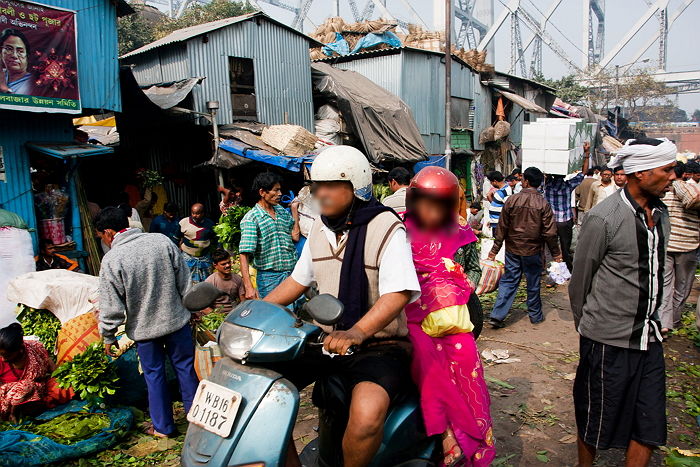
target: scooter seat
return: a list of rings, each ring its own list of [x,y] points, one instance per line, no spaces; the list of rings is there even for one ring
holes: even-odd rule
[[[312,396],[313,404],[320,409],[337,414],[347,414],[349,411],[352,393],[352,388],[349,388],[340,375],[330,375],[319,379],[315,384]],[[396,406],[417,398],[417,388],[412,384],[392,400],[392,405]]]

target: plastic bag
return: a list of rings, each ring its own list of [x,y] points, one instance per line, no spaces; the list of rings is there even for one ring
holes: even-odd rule
[[[422,330],[431,337],[440,337],[448,335],[471,332],[474,328],[474,326],[470,319],[470,314],[467,305],[456,305],[443,308],[435,311],[426,316],[421,323]]]
[[[32,241],[32,238],[27,230],[13,227],[4,227],[0,229],[0,328],[4,328],[16,321],[14,312],[17,302],[10,301],[8,287],[9,283],[17,277],[30,272],[35,271],[35,266]]]
[[[64,324],[68,321],[82,314],[95,311],[95,305],[98,301],[99,291],[99,277],[59,269],[25,274],[10,281],[7,291],[7,298],[15,303],[20,303],[33,308],[49,310]]]
[[[571,278],[571,275],[566,264],[562,262],[556,262],[552,261],[548,269],[550,279],[554,282],[559,285],[563,284]]]
[[[480,263],[482,267],[482,275],[479,284],[476,289],[476,294],[479,295],[489,293],[497,289],[501,277],[502,277],[504,270],[504,265],[500,262],[486,259],[488,260],[481,260]]]

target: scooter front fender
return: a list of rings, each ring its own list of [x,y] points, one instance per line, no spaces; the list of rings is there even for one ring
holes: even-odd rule
[[[183,447],[181,465],[187,467],[224,467],[260,463],[264,463],[266,467],[283,465],[288,442],[291,437],[299,404],[299,394],[295,387],[278,373],[262,368],[243,365],[225,357],[216,364],[208,380],[240,393],[242,397],[242,402],[230,435],[224,438],[190,423]]]

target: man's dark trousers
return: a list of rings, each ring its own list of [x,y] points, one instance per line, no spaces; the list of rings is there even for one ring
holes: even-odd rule
[[[566,264],[569,271],[572,271],[573,265],[573,258],[571,252],[571,248],[573,236],[573,230],[574,222],[572,218],[568,221],[564,222],[556,222],[557,232],[559,239],[563,259]]]
[[[515,298],[522,274],[525,275],[527,286],[527,304],[531,322],[535,323],[543,320],[542,305],[540,294],[542,266],[542,255],[538,254],[530,256],[519,256],[506,251],[505,258],[505,271],[499,283],[498,295],[496,303],[489,317],[502,321],[506,318]]]
[[[198,386],[198,380],[194,367],[194,345],[191,328],[189,324],[175,332],[156,339],[137,342],[137,351],[146,382],[148,392],[149,410],[153,423],[154,429],[161,434],[169,435],[175,432],[176,428],[174,421],[172,403],[167,382],[165,361],[167,356],[170,360],[178,380],[182,397],[185,412],[188,413]]]

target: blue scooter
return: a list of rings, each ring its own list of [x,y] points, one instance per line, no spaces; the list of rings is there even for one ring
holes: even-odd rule
[[[244,467],[283,466],[299,406],[299,394],[296,388],[279,373],[267,367],[297,359],[308,349],[321,346],[325,336],[319,327],[303,321],[286,308],[258,300],[243,302],[229,314],[217,333],[217,338],[223,357],[214,367],[209,378],[201,381],[188,417],[190,423],[184,443],[181,460],[183,466]],[[383,440],[371,466],[433,466],[440,452],[437,438],[425,435],[416,389],[407,387],[406,395],[390,409],[385,423]],[[319,406],[319,437],[308,445],[300,456],[303,466],[342,466],[342,438],[347,420],[350,396],[340,381],[333,378],[321,378],[314,387],[314,403]],[[305,304],[304,309],[315,321],[324,325],[334,325],[343,314],[343,305],[331,295],[318,295]],[[199,283],[184,298],[185,306],[192,311],[201,310],[214,302],[222,293],[209,283]],[[470,312],[480,324],[483,317],[477,297],[478,310]]]

